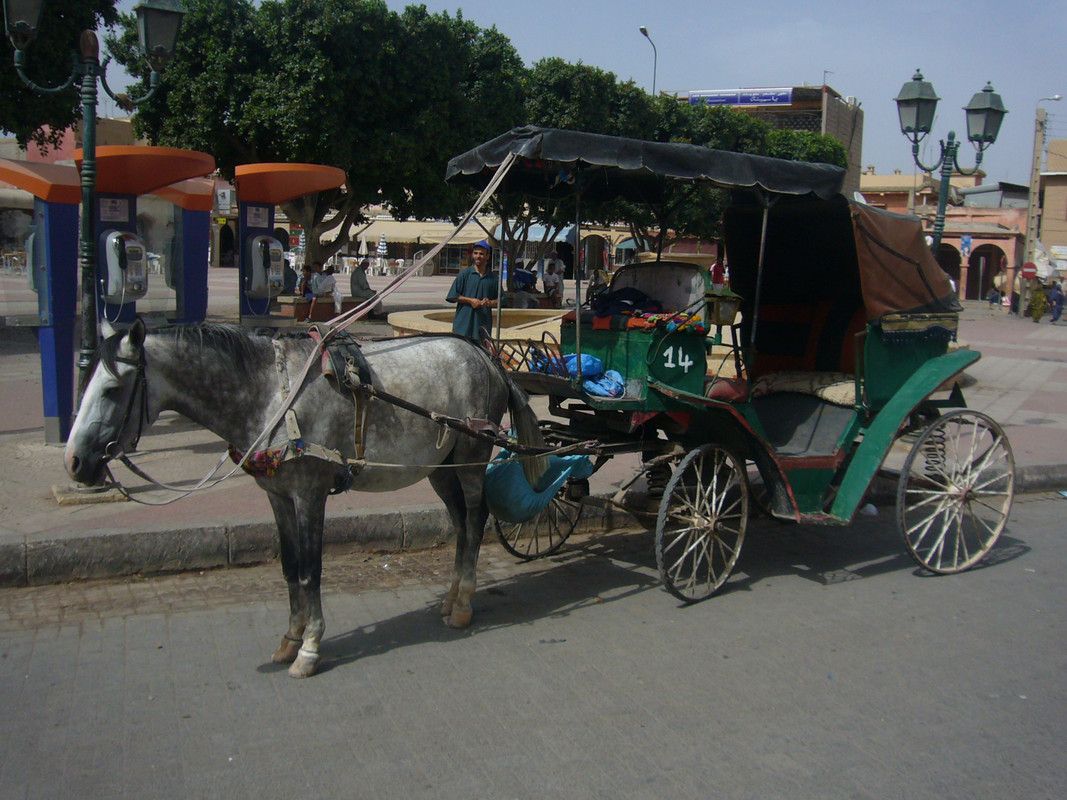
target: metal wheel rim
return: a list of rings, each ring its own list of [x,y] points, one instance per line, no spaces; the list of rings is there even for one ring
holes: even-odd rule
[[[502,546],[515,557],[525,560],[531,560],[548,556],[557,551],[562,546],[573,531],[581,515],[584,504],[566,498],[566,485],[560,491],[540,513],[532,519],[521,523],[509,523],[493,518],[498,538]]]
[[[737,458],[727,450],[715,445],[704,445],[688,453],[675,470],[664,492],[657,521],[656,538],[656,556],[660,577],[668,591],[687,603],[698,602],[714,594],[726,581],[738,560],[747,525],[749,502],[746,477]]]
[[[920,566],[939,574],[957,573],[972,567],[992,549],[1006,524],[1013,503],[1015,480],[1014,458],[1009,442],[1001,427],[991,418],[978,412],[961,410],[943,416],[926,427],[908,454],[899,479],[897,497],[897,520],[909,552]],[[944,443],[941,463],[933,453],[942,439]]]

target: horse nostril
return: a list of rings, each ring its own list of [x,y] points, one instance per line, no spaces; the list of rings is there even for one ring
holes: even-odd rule
[[[78,457],[71,455],[67,460],[67,465],[68,473],[72,475],[72,477],[77,474],[80,465],[80,461]]]

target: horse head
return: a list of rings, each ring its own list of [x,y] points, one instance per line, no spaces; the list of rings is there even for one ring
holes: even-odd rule
[[[103,481],[107,461],[135,447],[145,420],[146,387],[144,344],[147,329],[139,317],[126,333],[111,333],[101,342],[96,355],[96,364],[82,398],[76,418],[69,435],[64,457],[67,472],[78,482],[89,485],[97,485]]]

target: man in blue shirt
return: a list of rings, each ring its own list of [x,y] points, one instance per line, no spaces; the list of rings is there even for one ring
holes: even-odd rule
[[[483,240],[473,246],[471,255],[472,265],[462,270],[455,279],[446,297],[446,301],[457,304],[452,331],[474,341],[478,338],[479,329],[491,330],[492,324],[491,310],[497,306],[498,290],[498,277],[490,268],[491,247],[487,241]]]

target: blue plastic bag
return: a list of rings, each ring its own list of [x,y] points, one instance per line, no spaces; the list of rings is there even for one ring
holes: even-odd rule
[[[600,359],[595,356],[587,354],[581,354],[581,371],[583,379],[595,379],[601,376],[604,372],[603,364]],[[578,359],[576,354],[569,354],[564,356],[564,362],[570,376],[573,377],[578,377]]]
[[[589,379],[583,380],[583,390],[592,395],[614,398],[621,397],[625,391],[625,382],[621,374],[614,370],[608,370],[602,375],[595,379]]]

